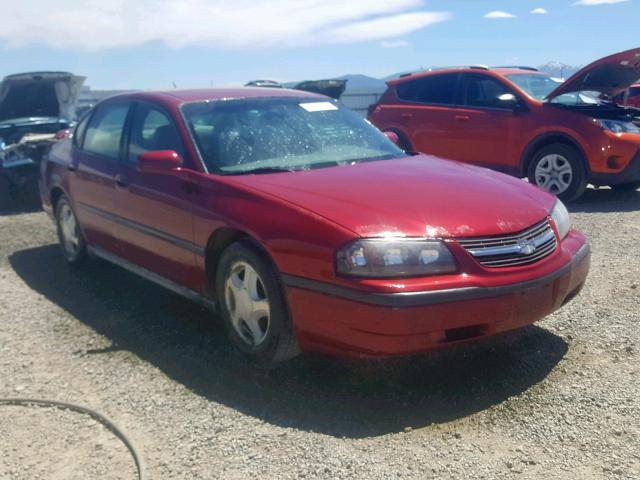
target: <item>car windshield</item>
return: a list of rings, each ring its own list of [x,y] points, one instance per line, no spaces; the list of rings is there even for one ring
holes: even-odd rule
[[[563,83],[563,80],[544,74],[510,74],[505,76],[505,77],[522,89],[526,94],[535,99],[541,101],[545,100],[549,94]]]
[[[194,138],[203,160],[209,170],[222,174],[269,173],[280,171],[303,170],[368,161],[398,158],[406,155],[382,133],[362,118],[337,102],[328,99],[282,97],[190,103],[183,105],[181,109],[186,122]]]
[[[570,106],[591,106],[600,105],[607,102],[606,98],[602,98],[602,94],[595,91],[581,91],[577,92],[569,92],[558,96],[551,99],[551,103],[560,104]]]

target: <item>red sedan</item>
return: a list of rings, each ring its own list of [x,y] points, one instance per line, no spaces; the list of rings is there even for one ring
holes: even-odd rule
[[[281,361],[307,350],[354,357],[411,354],[526,326],[559,308],[579,293],[589,270],[589,247],[583,235],[570,228],[568,212],[557,198],[517,179],[485,169],[421,155],[407,155],[379,131],[334,100],[314,94],[282,89],[247,88],[239,89],[137,93],[113,97],[99,104],[77,127],[73,138],[56,143],[42,169],[41,192],[44,208],[55,220],[64,257],[73,265],[86,259],[88,253],[115,263],[187,297],[219,310],[233,342],[246,356],[261,364]]]

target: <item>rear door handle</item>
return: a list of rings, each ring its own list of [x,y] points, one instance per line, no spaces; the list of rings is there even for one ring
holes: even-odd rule
[[[457,115],[454,117],[456,121],[468,121],[470,120],[470,116],[466,115]]]
[[[402,113],[401,116],[403,118],[412,118],[413,116],[413,114],[411,113]]]
[[[128,185],[126,177],[123,175],[119,174],[115,176],[115,181],[118,187],[127,187]]]

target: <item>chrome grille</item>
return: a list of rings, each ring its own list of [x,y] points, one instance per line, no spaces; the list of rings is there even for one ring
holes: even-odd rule
[[[556,237],[547,219],[546,219],[520,233],[504,236],[478,238],[458,239],[459,243],[483,266],[496,268],[531,264],[540,260],[555,251],[557,244]]]

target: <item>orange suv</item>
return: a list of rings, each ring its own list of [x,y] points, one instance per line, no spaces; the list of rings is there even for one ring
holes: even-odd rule
[[[456,67],[410,74],[388,82],[388,88],[378,103],[370,107],[369,120],[381,130],[395,133],[402,148],[487,167],[520,177],[528,177],[529,181],[565,200],[577,199],[589,183],[599,186],[608,185],[615,189],[634,190],[640,186],[640,111],[615,104],[610,100],[640,79],[640,48],[623,52],[601,59],[582,69],[568,80],[563,81],[529,67]]]

